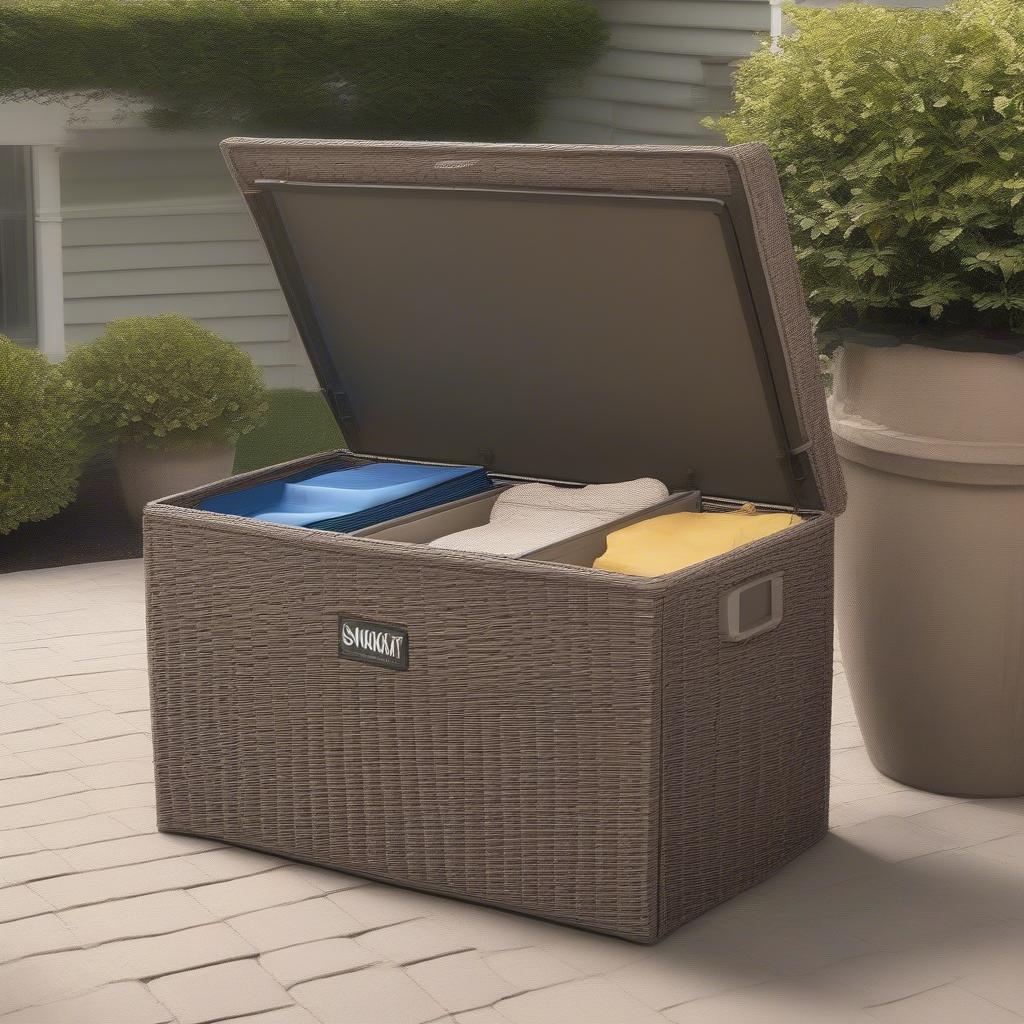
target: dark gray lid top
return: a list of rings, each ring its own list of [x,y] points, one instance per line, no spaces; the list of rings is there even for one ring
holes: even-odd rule
[[[749,227],[726,199],[703,195],[658,195],[600,190],[422,185],[382,177],[352,182],[342,166],[337,181],[256,178],[243,184],[316,371],[352,449],[366,454],[484,465],[497,474],[600,483],[651,475],[674,488],[695,487],[710,495],[809,508],[823,508],[815,480],[800,452],[807,449],[776,331],[763,329],[773,314]]]

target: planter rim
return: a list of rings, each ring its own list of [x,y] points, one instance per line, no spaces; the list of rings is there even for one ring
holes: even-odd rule
[[[957,353],[966,355],[1005,356],[1012,358],[1024,358],[1024,334],[1008,332],[987,333],[966,328],[962,329],[930,330],[918,327],[877,325],[873,327],[844,327],[820,330],[819,337],[822,341],[835,343],[835,347],[855,346],[886,349],[905,347]]]
[[[850,412],[833,397],[829,402],[830,420],[840,455],[871,467],[932,480],[943,480],[953,483],[1005,486],[1024,486],[1024,444],[993,442],[966,442],[906,433],[866,419]]]

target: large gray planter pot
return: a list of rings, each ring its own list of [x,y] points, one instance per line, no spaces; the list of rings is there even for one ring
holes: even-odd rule
[[[837,623],[842,654],[869,755],[882,773],[917,788],[966,796],[1024,795],[1024,357],[940,350],[913,345],[884,348],[847,344],[837,357],[831,416],[849,495],[847,510],[837,527]]]
[[[219,480],[231,475],[235,452],[233,445],[190,449],[153,450],[133,445],[120,445],[117,452],[116,465],[125,506],[133,517],[141,521],[143,508],[150,501]]]

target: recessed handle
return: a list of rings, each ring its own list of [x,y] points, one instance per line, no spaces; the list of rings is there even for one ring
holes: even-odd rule
[[[720,608],[720,628],[723,639],[733,642],[747,640],[777,627],[783,619],[783,575],[779,573],[765,575],[748,581],[734,588],[722,596]]]

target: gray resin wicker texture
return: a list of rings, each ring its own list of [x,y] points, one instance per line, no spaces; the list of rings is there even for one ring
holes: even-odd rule
[[[623,152],[594,148],[486,147],[512,153],[518,184],[532,173],[540,185],[575,175],[590,187],[723,192],[748,179],[793,389],[811,449],[810,464],[824,508],[796,528],[670,576],[644,580],[581,568],[301,530],[204,512],[193,506],[207,493],[338,459],[339,453],[317,456],[153,503],[145,511],[148,619],[159,825],[163,830],[208,836],[388,881],[649,942],[756,883],[815,843],[826,832],[831,668],[833,516],[845,501],[828,431],[815,354],[773,170],[761,147],[697,151],[638,148],[629,178],[601,170]],[[256,176],[332,180],[339,160],[385,159],[392,172],[410,157],[386,145],[261,142],[233,147],[231,157],[244,190],[250,149]],[[736,644],[720,638],[719,599],[738,583],[776,571],[785,574],[785,616],[778,628]],[[405,626],[416,649],[406,673],[338,659],[338,614]],[[456,158],[477,147],[436,146],[429,151]],[[534,159],[555,161],[541,174]]]

